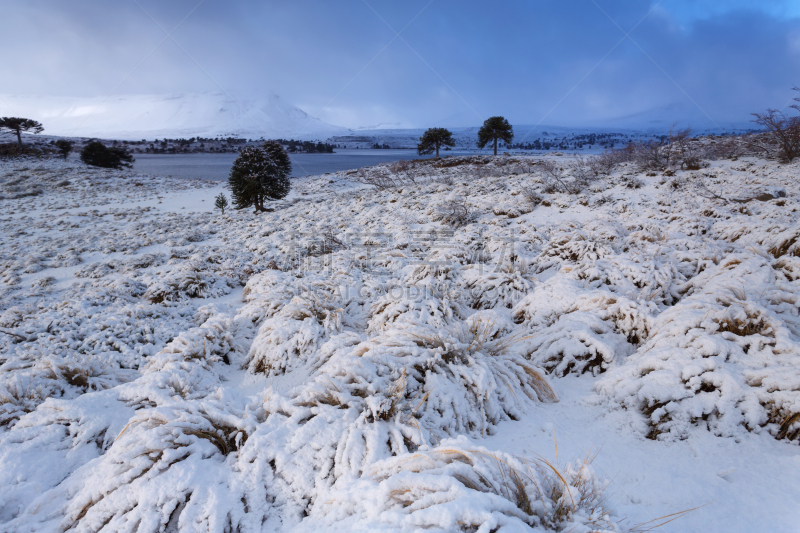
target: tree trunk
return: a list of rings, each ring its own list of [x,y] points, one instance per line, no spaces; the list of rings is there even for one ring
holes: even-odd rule
[[[17,137],[19,146],[22,147],[21,134],[21,130],[17,128],[16,133]]]
[[[495,157],[497,154],[497,150],[498,140],[495,136],[494,141],[494,153]]]

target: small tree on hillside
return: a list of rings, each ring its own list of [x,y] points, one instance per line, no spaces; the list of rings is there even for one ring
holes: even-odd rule
[[[445,128],[428,128],[420,139],[417,148],[419,156],[433,153],[435,150],[436,158],[439,158],[439,151],[442,146],[451,147],[455,146],[455,142],[452,137],[452,133]]]
[[[60,155],[66,160],[74,145],[73,141],[62,139],[60,139],[55,142],[55,145]]]
[[[228,201],[224,193],[220,193],[215,199],[215,208],[219,209],[223,215],[226,207],[228,206]]]
[[[281,145],[274,141],[266,141],[262,148],[251,146],[244,147],[233,164],[229,177],[229,183],[234,204],[237,209],[253,206],[256,212],[265,211],[264,202],[270,200],[275,200],[285,197],[288,193],[291,186],[288,175],[291,168],[291,164],[285,151]]]
[[[508,144],[512,141],[514,136],[513,129],[509,122],[504,117],[496,116],[486,120],[478,133],[478,147],[482,149],[491,141],[493,141],[494,155],[497,155],[498,140],[501,140]]]
[[[125,147],[114,147],[108,148],[99,141],[91,141],[82,149],[80,157],[82,162],[89,165],[105,168],[109,168],[120,169],[124,167],[131,168],[134,159]]]
[[[15,117],[2,117],[0,120],[0,131],[6,131],[16,134],[19,146],[22,146],[21,133],[24,132],[30,131],[35,134],[37,134],[44,130],[43,126],[37,121],[30,119]]]

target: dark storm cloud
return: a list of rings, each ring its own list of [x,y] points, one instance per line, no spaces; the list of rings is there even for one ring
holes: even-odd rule
[[[471,125],[492,114],[504,114],[517,123],[581,124],[601,122],[674,104],[685,113],[720,122],[747,121],[751,111],[787,103],[792,85],[800,83],[800,20],[795,2],[625,1],[512,2],[349,0],[338,2],[154,2],[4,1],[0,94],[29,94],[102,97],[114,90],[118,94],[228,91],[234,98],[247,98],[271,91],[328,122],[350,126],[384,125],[421,126],[432,124]],[[159,26],[173,35],[174,43]]]

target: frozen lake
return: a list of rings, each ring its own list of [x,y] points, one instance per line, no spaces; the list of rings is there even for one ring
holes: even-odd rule
[[[233,162],[238,154],[222,154],[200,153],[198,154],[135,154],[134,170],[144,174],[212,180],[226,180]],[[415,150],[401,149],[378,150],[366,149],[355,149],[349,150],[341,149],[332,154],[290,154],[292,165],[292,176],[299,177],[309,175],[315,175],[370,166],[389,161],[420,159]],[[448,155],[456,152],[447,152]]]

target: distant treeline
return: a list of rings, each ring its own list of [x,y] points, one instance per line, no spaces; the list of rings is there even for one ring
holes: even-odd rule
[[[220,137],[216,138],[193,137],[188,139],[184,138],[167,138],[150,141],[145,140],[137,141],[112,141],[110,145],[128,145],[133,153],[171,154],[184,153],[237,153],[246,145],[261,145],[265,139],[251,139],[231,137],[224,138]],[[290,153],[333,153],[333,149],[339,146],[317,141],[305,141],[276,139]]]
[[[333,153],[334,148],[339,146],[321,142],[305,141],[280,139],[276,139],[280,144],[284,146],[289,153],[296,153],[300,152],[309,153]]]

